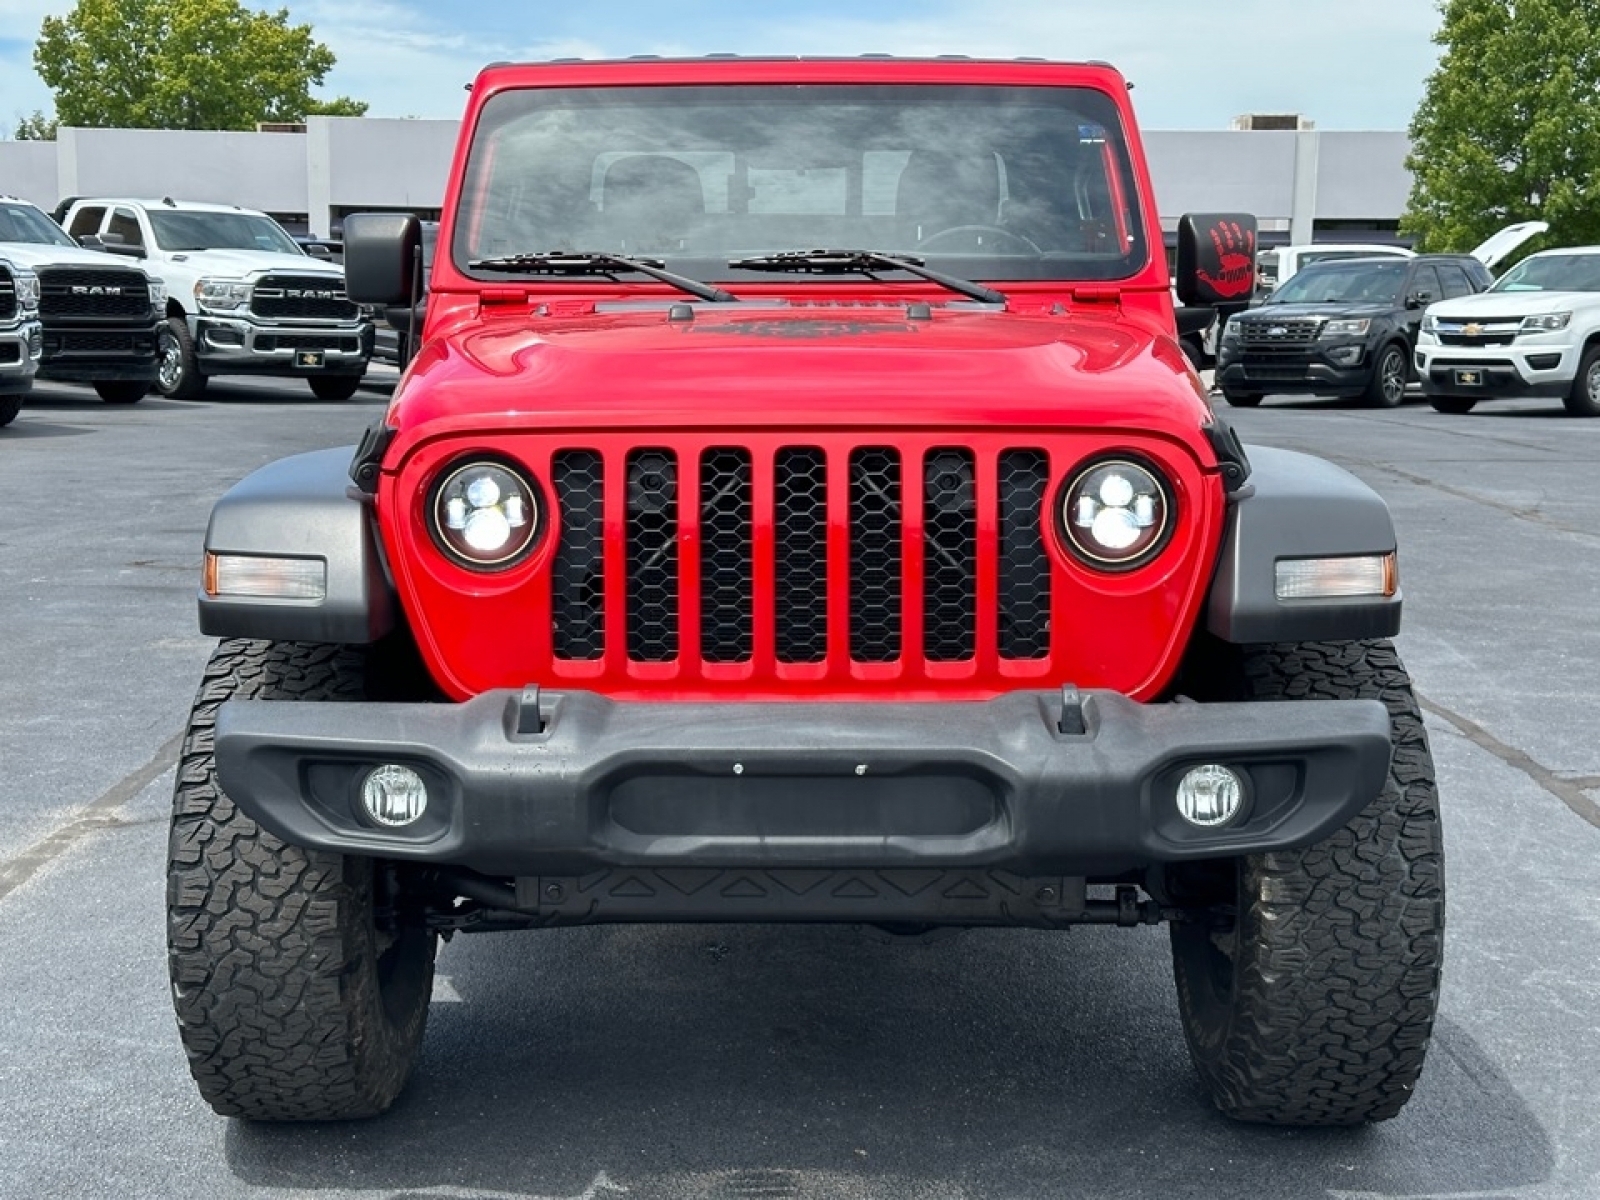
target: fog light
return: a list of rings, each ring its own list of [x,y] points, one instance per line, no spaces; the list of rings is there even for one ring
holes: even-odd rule
[[[413,823],[424,814],[427,804],[427,791],[423,780],[414,770],[397,764],[386,764],[375,769],[367,777],[362,786],[362,801],[368,815],[375,821],[385,826],[396,827]]]
[[[1212,827],[1225,824],[1237,814],[1243,802],[1243,784],[1237,773],[1223,766],[1208,764],[1191,769],[1184,775],[1177,788],[1177,804],[1180,815],[1191,824],[1202,827]]]

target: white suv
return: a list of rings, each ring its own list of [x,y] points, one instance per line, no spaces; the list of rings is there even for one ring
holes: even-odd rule
[[[307,254],[268,214],[232,206],[181,201],[78,198],[71,205],[64,222],[69,233],[89,245],[141,259],[166,280],[169,290],[168,329],[156,386],[164,395],[191,399],[201,394],[212,375],[259,374],[305,377],[315,396],[325,400],[345,399],[354,394],[372,353],[373,326],[362,310],[347,299],[342,268],[326,258]]]
[[[1466,413],[1482,400],[1519,396],[1559,397],[1572,416],[1600,416],[1600,245],[1545,251],[1529,256],[1506,273],[1487,292],[1432,304],[1426,311],[1415,350],[1415,366],[1424,391],[1434,408],[1445,413]]]

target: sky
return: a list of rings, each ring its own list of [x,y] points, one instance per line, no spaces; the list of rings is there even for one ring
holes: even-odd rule
[[[868,52],[1108,60],[1133,82],[1136,112],[1146,130],[1225,130],[1234,116],[1249,112],[1296,112],[1331,130],[1405,130],[1439,56],[1431,39],[1440,19],[1434,0],[1012,0],[532,0],[248,0],[254,8],[288,8],[293,23],[308,23],[339,60],[320,93],[366,100],[374,117],[456,118],[463,108],[463,86],[489,61],[716,53],[830,55]],[[8,135],[22,115],[51,108],[51,95],[32,69],[32,53],[43,16],[69,12],[71,0],[0,0],[0,134]]]

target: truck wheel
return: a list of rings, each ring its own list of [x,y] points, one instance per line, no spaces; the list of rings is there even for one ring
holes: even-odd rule
[[[308,382],[313,393],[320,401],[342,401],[351,398],[359,388],[362,377],[353,375],[326,375],[309,377]]]
[[[161,394],[169,398],[184,399],[197,399],[206,391],[208,379],[200,370],[186,318],[177,316],[169,318],[162,335],[156,387]]]
[[[217,784],[212,737],[219,706],[233,697],[306,703],[366,698],[368,670],[364,653],[344,647],[233,640],[220,643],[203,676],[177,772],[169,853],[168,906],[169,966],[180,1035],[202,1095],[219,1114],[259,1120],[326,1120],[371,1116],[386,1110],[400,1092],[419,1050],[431,993],[436,935],[417,920],[404,920],[387,872],[376,861],[286,846],[236,808]]]
[[[1230,406],[1244,408],[1256,408],[1262,403],[1264,397],[1260,394],[1233,392],[1223,389],[1223,397]]]
[[[1462,415],[1470,412],[1475,406],[1477,402],[1476,398],[1470,397],[1434,395],[1429,397],[1429,403],[1437,412],[1455,415]]]
[[[0,395],[0,427],[4,427],[10,424],[21,411],[23,397],[19,394],[12,394],[8,395]]]
[[[1586,349],[1580,361],[1579,368],[1563,405],[1571,416],[1600,416],[1600,345],[1593,345]]]
[[[1380,795],[1344,829],[1317,845],[1212,865],[1187,877],[1186,905],[1206,891],[1212,906],[1170,926],[1180,1012],[1192,1060],[1219,1110],[1239,1120],[1285,1125],[1344,1126],[1394,1117],[1407,1101],[1421,1072],[1437,1004],[1444,921],[1442,842],[1433,766],[1421,716],[1404,669],[1388,641],[1227,647],[1222,674],[1235,680],[1226,699],[1273,700],[1366,697],[1382,699],[1391,713],[1393,751],[1388,782]]]
[[[1408,373],[1406,349],[1401,343],[1390,343],[1381,350],[1374,365],[1373,374],[1363,397],[1368,407],[1391,408],[1400,406],[1404,400]]]
[[[115,405],[130,405],[136,403],[146,395],[149,389],[149,384],[141,381],[97,381],[92,385],[103,403]]]

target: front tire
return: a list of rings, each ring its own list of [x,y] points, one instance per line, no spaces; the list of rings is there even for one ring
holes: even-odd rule
[[[15,419],[20,412],[23,399],[20,394],[0,395],[0,428],[7,426]]]
[[[1368,406],[1379,408],[1395,408],[1403,404],[1408,374],[1406,347],[1399,343],[1390,343],[1381,350],[1374,365],[1373,374],[1363,397]]]
[[[1190,918],[1169,927],[1181,1017],[1192,1060],[1219,1110],[1242,1121],[1301,1126],[1346,1126],[1393,1118],[1410,1097],[1421,1072],[1437,1005],[1444,921],[1442,842],[1433,766],[1421,716],[1404,669],[1389,642],[1376,641],[1225,648],[1220,676],[1231,681],[1212,699],[1289,700],[1365,697],[1381,699],[1390,710],[1393,750],[1389,778],[1381,794],[1346,827],[1318,845],[1213,864],[1176,879],[1191,890],[1185,904],[1209,892],[1210,908],[1190,907]]]
[[[146,395],[149,389],[149,384],[141,381],[98,381],[93,384],[94,389],[102,402],[112,405],[129,405],[137,403]]]
[[[1259,407],[1264,398],[1261,394],[1235,392],[1224,389],[1223,394],[1224,399],[1231,407],[1252,408]]]
[[[358,391],[362,377],[353,375],[309,376],[308,383],[316,398],[323,401],[341,401],[350,399]]]
[[[1429,403],[1437,412],[1453,415],[1463,415],[1468,413],[1475,407],[1477,402],[1476,398],[1469,397],[1436,395],[1429,397]]]
[[[219,645],[203,676],[177,772],[169,853],[168,908],[169,967],[180,1035],[201,1094],[218,1114],[257,1120],[323,1120],[365,1117],[384,1112],[398,1096],[419,1052],[431,992],[436,935],[407,910],[386,868],[373,860],[287,846],[234,806],[216,779],[213,736],[218,709],[229,698],[308,702],[366,699],[368,672],[363,652],[334,646],[228,640]]]
[[[206,391],[208,379],[200,370],[193,342],[185,316],[169,317],[161,341],[161,353],[156,383],[157,390],[168,398],[190,400],[199,398]]]
[[[1581,359],[1578,371],[1564,400],[1564,406],[1569,415],[1585,417],[1600,416],[1600,344],[1587,347]]]

